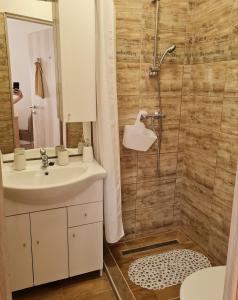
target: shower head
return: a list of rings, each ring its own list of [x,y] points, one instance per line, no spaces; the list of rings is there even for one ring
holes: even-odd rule
[[[160,67],[165,57],[168,53],[170,54],[175,51],[176,47],[176,45],[173,45],[171,46],[165,50],[161,58],[159,63],[159,67]]]
[[[174,50],[175,52],[176,46],[177,45],[173,45],[167,49],[168,53],[172,53]]]

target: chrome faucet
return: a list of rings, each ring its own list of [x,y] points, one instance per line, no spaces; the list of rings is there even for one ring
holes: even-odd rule
[[[46,151],[43,147],[41,150],[40,148],[40,152],[42,161],[42,168],[44,169],[48,167],[49,166],[48,155],[47,156]]]

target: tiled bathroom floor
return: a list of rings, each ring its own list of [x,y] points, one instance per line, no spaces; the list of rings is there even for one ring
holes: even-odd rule
[[[160,253],[171,250],[178,249],[189,249],[193,250],[198,251],[205,254],[201,248],[188,238],[184,234],[180,232],[168,232],[155,235],[151,236],[123,242],[110,246],[108,251],[105,254],[105,261],[109,274],[111,274],[111,278],[116,282],[118,292],[119,292],[123,300],[131,299],[142,300],[176,300],[180,299],[179,298],[180,285],[175,286],[160,290],[153,291],[141,288],[130,281],[128,277],[128,270],[129,266],[135,259],[146,256]],[[148,245],[165,242],[171,240],[177,240],[179,244],[176,244],[142,252],[131,254],[123,255],[122,252],[124,250],[132,249]],[[123,278],[124,278],[126,282],[123,282]],[[128,292],[128,286],[130,290]]]
[[[175,249],[180,249],[182,248],[195,250],[205,254],[203,250],[181,232],[171,232],[163,233],[143,238],[140,238],[129,241],[124,241],[111,246],[105,250],[105,254],[104,258],[108,274],[114,282],[115,288],[119,293],[122,300],[178,300],[180,287],[179,285],[161,290],[152,291],[141,288],[130,281],[127,274],[130,263],[138,258],[163,252]],[[14,293],[13,300],[116,300],[116,298],[106,276],[99,277],[98,271],[90,274],[76,277],[69,279],[56,282]],[[172,240],[177,240],[178,244],[172,245],[137,253],[123,255],[121,251],[164,242]]]
[[[99,272],[95,272],[88,275],[79,276],[69,279],[64,280],[28,289],[27,290],[14,293],[13,300],[117,300],[108,281],[106,276],[99,277]]]

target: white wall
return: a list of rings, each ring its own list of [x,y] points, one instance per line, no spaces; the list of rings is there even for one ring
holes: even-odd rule
[[[16,20],[12,19],[7,19],[10,56],[12,82],[20,82],[20,88],[24,95],[23,99],[14,105],[14,113],[17,113],[19,117],[19,129],[28,129],[28,119],[30,112],[29,106],[32,106],[30,79],[30,68],[33,67],[29,65],[29,56],[30,58],[29,49],[29,43],[28,38],[29,34],[35,32],[49,28],[49,26],[40,24],[23,21]]]
[[[0,11],[2,12],[6,12],[25,16],[52,21],[52,3],[50,2],[41,1],[37,0],[0,0]]]

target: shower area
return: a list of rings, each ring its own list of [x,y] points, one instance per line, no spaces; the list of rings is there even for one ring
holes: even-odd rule
[[[238,3],[234,0],[208,0],[204,1],[194,0],[182,0],[178,1],[166,0],[155,1],[145,0],[115,0],[117,19],[117,81],[119,128],[121,145],[120,149],[122,192],[122,211],[125,236],[119,243],[110,246],[105,258],[106,266],[116,264],[130,289],[130,293],[122,299],[179,299],[179,285],[175,285],[172,289],[163,289],[156,292],[133,283],[133,271],[130,265],[137,259],[168,251],[182,249],[192,250],[204,254],[212,265],[225,265],[226,261],[238,154],[238,54],[237,50],[238,42]],[[144,152],[127,149],[123,144],[124,126],[134,124],[139,111],[146,111],[149,115],[143,121],[149,129],[155,130],[158,139],[148,151]]]

